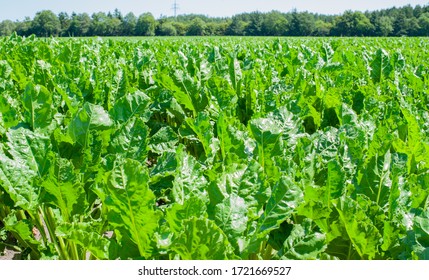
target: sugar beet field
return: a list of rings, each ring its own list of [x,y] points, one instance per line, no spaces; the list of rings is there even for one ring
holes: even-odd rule
[[[106,38],[76,39],[42,39],[13,36],[0,39],[0,256],[5,250],[13,251],[22,259],[272,259],[410,259],[429,259],[429,98],[429,40],[421,38],[185,38],[114,40]]]

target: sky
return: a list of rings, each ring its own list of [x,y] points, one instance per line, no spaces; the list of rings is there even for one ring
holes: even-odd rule
[[[378,10],[395,6],[400,7],[409,4],[413,6],[418,5],[429,5],[429,0],[399,0],[395,1],[389,0],[228,0],[176,0],[179,7],[178,14],[202,14],[210,16],[223,17],[229,17],[239,13],[256,11],[265,12],[273,10],[277,10],[283,12],[288,12],[294,9],[301,11],[307,11],[325,14],[340,14],[347,10],[366,11]],[[81,13],[85,12],[89,14],[100,11],[104,12],[113,11],[116,7],[124,14],[132,12],[137,16],[145,12],[150,12],[157,18],[163,15],[170,16],[174,14],[172,8],[174,0],[11,0],[0,0],[0,20],[10,19],[11,20],[23,20],[26,16],[33,18],[38,11],[45,10],[51,10],[55,13],[64,12],[70,13],[73,12]]]

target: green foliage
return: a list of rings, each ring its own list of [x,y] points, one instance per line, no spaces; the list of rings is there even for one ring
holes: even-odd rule
[[[429,162],[428,90],[427,43],[424,39],[306,39],[302,38],[284,39],[158,39],[154,38],[122,41],[98,39],[40,40],[34,37],[23,38],[15,34],[0,41],[0,158],[0,238],[9,242],[27,259],[386,259],[428,259],[429,237]],[[234,18],[236,28],[256,33],[268,27],[261,13]],[[282,21],[281,14],[272,12],[276,19],[268,25],[303,28],[310,14]],[[364,15],[349,13],[350,21],[358,24]],[[97,20],[102,29],[103,15],[96,15]],[[79,19],[72,16],[70,26]]]
[[[286,13],[278,11],[273,11],[264,13],[258,12],[245,13],[234,15],[230,18],[209,17],[204,15],[193,14],[169,16],[162,15],[157,19],[150,13],[144,13],[138,16],[128,12],[124,17],[118,9],[108,13],[98,12],[91,14],[73,12],[70,16],[66,13],[62,12],[57,15],[48,10],[37,12],[33,19],[27,17],[22,21],[14,22],[8,19],[0,22],[0,36],[9,36],[15,32],[19,35],[24,36],[36,35],[40,37],[59,36],[65,37],[100,36],[221,36],[357,36],[378,36],[382,37],[393,36],[429,36],[429,6],[414,6],[407,5],[402,7],[388,7],[382,10],[361,12],[348,10],[339,15],[316,14],[305,11],[300,13],[295,10]]]

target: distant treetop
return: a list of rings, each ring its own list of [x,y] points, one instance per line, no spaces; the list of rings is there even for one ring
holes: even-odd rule
[[[429,36],[429,6],[422,6],[418,5],[414,7],[409,5],[399,8],[394,7],[382,10],[369,12],[347,11],[340,15],[325,15],[293,11],[286,13],[275,11],[264,13],[256,12],[239,14],[231,17],[221,18],[193,14],[174,17],[163,17],[156,19],[150,12],[137,16],[132,13],[124,15],[116,8],[113,13],[98,12],[91,15],[84,13],[79,14],[75,13],[69,14],[63,12],[56,15],[50,10],[39,11],[32,19],[28,17],[22,21],[3,20],[0,24],[0,36],[8,36],[15,32],[19,35],[26,36],[33,34],[37,36],[53,36],[72,37],[95,36],[232,36]]]

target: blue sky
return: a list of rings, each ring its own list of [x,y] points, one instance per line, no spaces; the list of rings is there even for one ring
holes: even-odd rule
[[[399,7],[405,5],[410,4],[414,6],[418,4],[423,5],[429,5],[429,0],[398,0],[396,1],[388,0],[277,0],[182,0],[176,0],[180,7],[179,14],[187,14],[194,13],[203,14],[211,16],[229,16],[244,12],[278,10],[284,12],[288,12],[295,8],[299,11],[308,11],[327,14],[338,14],[350,9],[363,11],[368,10],[376,10],[395,6]],[[157,18],[162,15],[173,16],[172,5],[175,0],[11,0],[0,0],[0,20],[8,19],[15,20],[21,20],[28,16],[33,18],[36,12],[46,9],[52,10],[56,13],[63,11],[70,13],[74,11],[79,13],[86,12],[90,14],[100,11],[108,12],[117,8],[124,14],[132,11],[135,15],[139,15],[145,12],[150,12]]]

